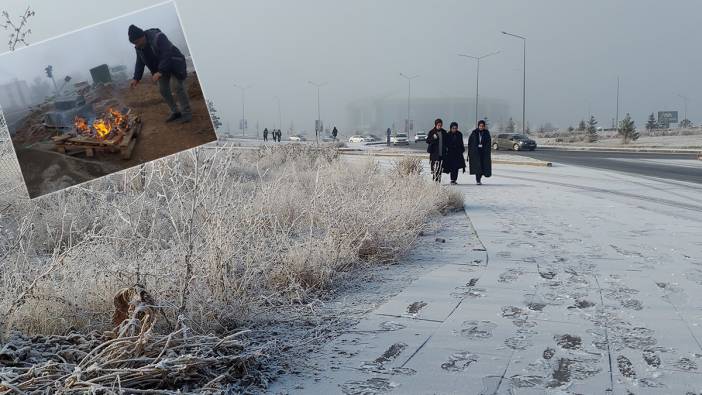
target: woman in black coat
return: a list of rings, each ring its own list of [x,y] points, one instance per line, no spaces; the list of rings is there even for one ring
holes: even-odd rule
[[[473,131],[470,136],[468,142],[468,150],[470,173],[475,175],[477,184],[481,186],[481,179],[483,176],[487,177],[491,177],[492,173],[491,158],[491,138],[489,130],[486,127],[485,121],[481,120],[478,125],[478,128]]]
[[[430,164],[433,180],[439,182],[441,181],[441,163],[443,154],[445,150],[444,147],[444,142],[447,133],[445,129],[443,129],[443,123],[441,119],[435,119],[435,127],[427,133],[426,143],[428,144],[427,151],[430,157]]]
[[[463,155],[465,151],[462,133],[458,129],[458,124],[452,121],[449,132],[446,135],[444,144],[443,165],[443,172],[449,174],[450,174],[451,184],[457,184],[457,179],[459,170],[465,171],[466,163]]]

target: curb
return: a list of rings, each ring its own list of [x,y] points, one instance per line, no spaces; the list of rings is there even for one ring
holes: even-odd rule
[[[412,157],[422,159],[427,159],[425,154],[414,154],[410,153],[406,154],[400,153],[377,153],[370,151],[342,151],[341,153],[342,155],[365,156],[373,156],[396,157]],[[522,161],[508,160],[494,159],[493,157],[492,163],[497,164],[524,165],[529,166],[552,167],[552,162],[540,161]]]
[[[663,153],[692,154],[696,153],[702,156],[702,152],[698,149],[692,148],[636,148],[623,147],[619,148],[615,147],[596,147],[576,146],[554,145],[540,145],[539,148],[546,150],[580,151],[589,151],[612,152],[624,152],[647,153]]]
[[[516,161],[506,160],[494,159],[493,158],[492,163],[500,164],[523,165],[532,166],[547,167],[551,167],[553,166],[552,162],[540,161]]]

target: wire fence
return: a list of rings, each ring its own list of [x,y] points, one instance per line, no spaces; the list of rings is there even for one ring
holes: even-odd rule
[[[13,149],[6,121],[2,111],[0,111],[0,193],[8,193],[20,187],[22,183],[21,173],[17,159]]]

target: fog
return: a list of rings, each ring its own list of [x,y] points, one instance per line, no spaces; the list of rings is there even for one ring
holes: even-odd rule
[[[307,81],[328,82],[321,90],[321,113],[326,126],[338,125],[342,132],[350,133],[349,103],[371,97],[407,98],[407,82],[398,74],[419,75],[412,85],[413,98],[475,97],[475,62],[457,56],[458,52],[476,55],[502,51],[481,63],[480,96],[505,100],[515,121],[522,117],[522,41],[502,34],[503,30],[527,37],[527,121],[534,128],[547,121],[562,127],[576,124],[591,113],[606,127],[615,116],[617,75],[621,77],[620,118],[629,111],[640,127],[651,112],[666,110],[684,110],[680,94],[690,97],[688,116],[695,123],[702,121],[697,94],[701,85],[702,53],[690,46],[697,30],[702,3],[694,1],[598,0],[583,2],[506,0],[501,2],[452,0],[438,2],[397,0],[379,1],[272,0],[250,1],[178,0],[177,5],[206,96],[215,102],[226,128],[237,129],[241,113],[241,94],[232,84],[253,85],[247,92],[246,105],[249,132],[275,125],[279,116],[274,96],[280,97],[284,129],[294,122],[296,129],[313,130],[317,111],[316,90]],[[35,0],[30,3],[37,14],[32,20],[30,42],[36,42],[158,3],[145,0],[102,2],[76,0],[58,8],[55,1]],[[26,0],[3,0],[1,7],[16,15],[25,10]],[[126,29],[115,31],[113,39],[128,46]],[[92,57],[81,52],[64,55],[71,58]],[[7,67],[3,56],[0,73]],[[474,109],[465,109],[471,119]]]

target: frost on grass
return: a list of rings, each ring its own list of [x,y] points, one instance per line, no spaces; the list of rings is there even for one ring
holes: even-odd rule
[[[434,215],[463,205],[452,191],[434,185],[416,173],[402,177],[381,171],[376,163],[349,165],[338,160],[338,151],[332,147],[318,149],[298,144],[250,151],[217,146],[192,150],[35,200],[27,201],[17,181],[0,190],[0,323],[6,340],[9,333],[56,335],[112,330],[113,298],[119,290],[139,283],[153,298],[162,316],[150,330],[164,335],[176,331],[179,322],[186,322],[190,331],[203,336],[225,336],[296,306],[313,306],[315,300],[334,288],[336,282],[364,266],[394,261],[406,252]]]

